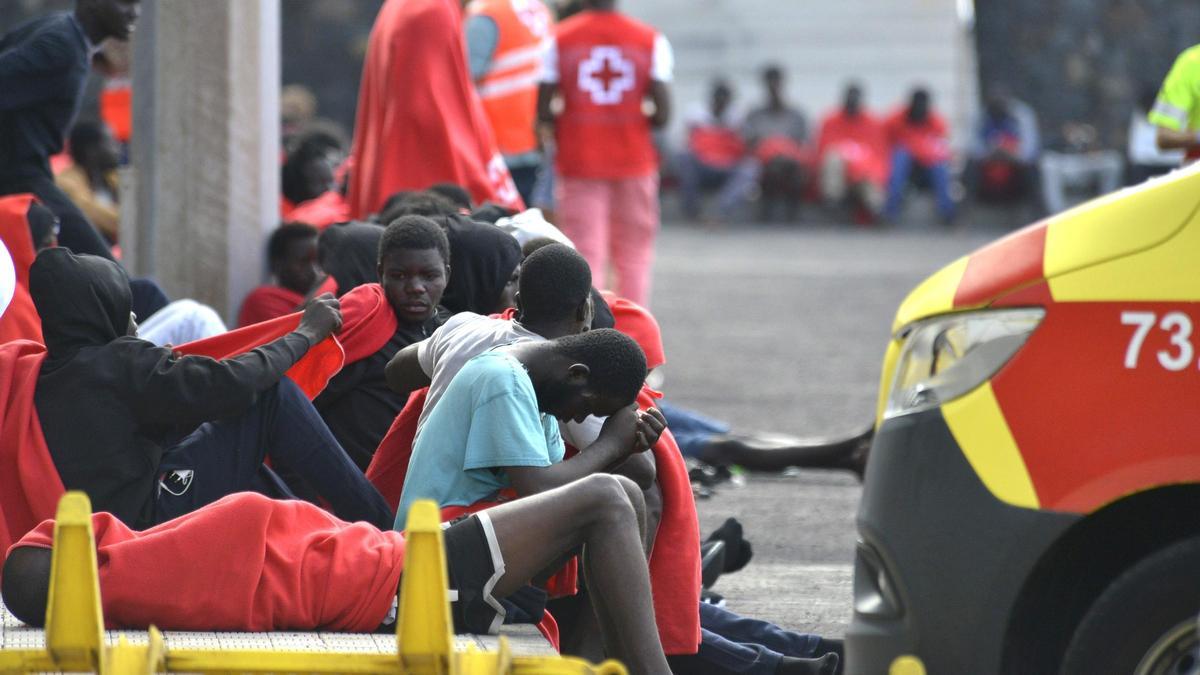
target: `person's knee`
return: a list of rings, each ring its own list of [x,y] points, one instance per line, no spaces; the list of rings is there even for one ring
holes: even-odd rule
[[[644,492],[640,486],[633,480],[623,475],[612,475],[619,485],[624,493],[626,498],[636,514],[640,516],[644,516],[646,512],[647,506]]]
[[[592,514],[599,520],[636,516],[638,512],[631,494],[636,491],[638,503],[644,510],[644,502],[636,485],[632,480],[618,475],[598,473],[579,480],[580,489],[587,504],[587,512]]]
[[[0,593],[7,608],[16,618],[29,625],[39,627],[44,625],[51,573],[51,549],[25,546],[13,549],[4,564],[2,584],[0,584]]]

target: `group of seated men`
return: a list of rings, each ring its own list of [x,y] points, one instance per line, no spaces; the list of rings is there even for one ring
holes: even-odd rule
[[[569,246],[540,238],[524,245],[497,226],[472,220],[442,196],[421,192],[396,195],[376,221],[333,225],[322,232],[286,227],[272,252],[297,250],[300,272],[273,265],[277,279],[295,293],[260,320],[229,333],[172,348],[139,339],[128,276],[116,262],[50,245],[28,267],[27,290],[40,319],[44,346],[19,341],[0,345],[0,372],[16,373],[15,363],[34,364],[25,389],[32,406],[7,405],[5,428],[22,408],[41,430],[21,445],[23,471],[44,468],[25,485],[85,491],[92,501],[104,615],[114,625],[186,630],[378,630],[392,622],[403,565],[405,515],[416,499],[433,499],[443,512],[454,627],[461,632],[494,632],[504,620],[543,621],[548,596],[583,596],[586,609],[563,628],[563,645],[592,658],[612,655],[638,673],[727,672],[705,657],[704,646],[737,640],[702,629],[703,617],[725,610],[699,605],[698,528],[685,470],[644,379],[661,360],[661,339],[647,311],[594,289],[588,263]],[[53,522],[45,521],[10,546],[0,581],[4,603],[21,621],[44,624]],[[755,644],[750,672],[834,673],[838,665],[837,642],[791,634],[801,646],[782,655]],[[583,568],[582,583],[574,573],[574,554]],[[612,328],[632,316],[623,333]]]
[[[894,220],[900,215],[905,193],[915,173],[933,190],[940,216],[948,221],[954,218],[955,205],[950,191],[948,128],[944,119],[933,109],[929,92],[923,88],[914,89],[909,101],[884,117],[867,110],[862,85],[848,84],[839,107],[825,115],[811,139],[806,117],[786,99],[783,70],[772,65],[763,71],[766,102],[741,119],[733,110],[733,88],[723,80],[713,83],[709,102],[692,113],[687,123],[687,145],[676,164],[684,213],[690,218],[701,217],[701,197],[703,190],[716,190],[717,221],[731,221],[757,188],[759,220],[781,217],[793,220],[802,201],[818,198],[832,208],[847,208],[858,222],[869,223],[879,219]]]

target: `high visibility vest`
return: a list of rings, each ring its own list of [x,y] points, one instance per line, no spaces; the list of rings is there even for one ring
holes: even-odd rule
[[[538,82],[542,63],[542,55],[553,28],[553,16],[540,0],[476,0],[467,7],[468,13],[490,17],[498,26],[499,40],[487,71],[477,83],[477,90],[493,129],[501,153],[507,157],[536,150],[535,124]]]
[[[649,122],[642,106],[650,87],[654,48],[658,33],[653,28],[617,12],[588,10],[561,22],[556,31],[559,83],[564,108],[556,123],[556,167],[560,175],[579,178],[612,179],[640,177],[654,173],[659,165]]]

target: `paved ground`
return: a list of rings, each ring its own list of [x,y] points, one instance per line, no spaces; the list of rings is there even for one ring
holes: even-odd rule
[[[713,230],[679,225],[665,227],[659,242],[653,308],[663,328],[667,357],[665,390],[670,399],[732,423],[736,429],[777,431],[800,435],[844,434],[860,429],[872,421],[880,364],[895,308],[911,288],[935,269],[1003,233],[1000,231],[904,229],[884,231],[811,226],[753,227]],[[798,630],[840,637],[850,617],[854,516],[861,489],[849,473],[810,471],[787,476],[751,475],[743,487],[723,486],[714,498],[699,503],[702,537],[731,515],[740,518],[755,549],[754,559],[743,572],[721,578],[714,590],[726,595],[730,608]]]

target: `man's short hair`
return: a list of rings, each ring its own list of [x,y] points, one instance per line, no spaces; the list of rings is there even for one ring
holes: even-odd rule
[[[305,223],[294,222],[281,224],[269,237],[267,250],[269,263],[275,263],[281,261],[287,256],[289,249],[293,243],[302,241],[309,238],[315,238],[319,234],[317,228]]]
[[[783,70],[781,66],[777,64],[767,64],[762,70],[762,76],[764,80],[783,80]]]
[[[426,191],[418,192],[404,192],[391,195],[380,212],[380,223],[390,223],[403,216],[414,215],[429,217],[457,214],[460,210],[454,203],[441,195]]]
[[[378,259],[380,264],[388,253],[394,250],[437,250],[446,265],[450,260],[450,245],[444,230],[436,223],[427,217],[416,215],[407,215],[396,219],[387,226],[380,241]]]
[[[470,210],[474,208],[469,192],[463,186],[450,182],[442,182],[430,186],[426,192],[438,195],[445,198],[457,206],[462,209]]]
[[[575,250],[561,243],[555,243],[536,250],[523,261],[518,283],[519,301],[522,320],[559,320],[573,317],[574,312],[589,298],[591,290],[591,272],[587,261]]]
[[[643,385],[647,372],[645,355],[636,342],[628,336],[613,329],[598,329],[579,334],[562,337],[553,340],[555,350],[575,361],[589,367],[588,383],[593,390],[603,396],[611,396],[621,401],[632,403]]]
[[[528,240],[521,246],[522,258],[526,258],[534,252],[544,247],[561,242],[550,237],[542,236]]]

